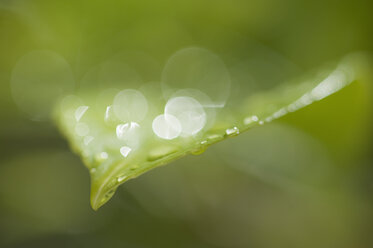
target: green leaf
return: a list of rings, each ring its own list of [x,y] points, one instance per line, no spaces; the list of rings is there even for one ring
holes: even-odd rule
[[[183,121],[185,116],[179,116],[180,123],[175,122],[168,116],[166,121],[160,117],[159,122],[155,121],[156,117],[164,113],[167,98],[161,97],[162,90],[156,82],[145,85],[137,90],[118,90],[113,88],[96,90],[83,90],[75,95],[66,96],[55,108],[55,120],[61,131],[68,140],[73,150],[80,155],[91,175],[91,207],[96,210],[108,201],[113,195],[119,185],[154,168],[168,163],[189,154],[201,154],[211,145],[227,138],[236,136],[256,126],[265,124],[322,99],[340,90],[352,82],[361,81],[366,74],[363,70],[368,68],[366,60],[360,55],[352,55],[347,57],[330,69],[322,69],[281,86],[268,90],[248,94],[244,97],[229,100],[223,108],[212,108],[214,112],[210,114],[211,108],[204,105],[207,118],[202,129],[195,127],[201,122],[196,114],[199,110],[188,97],[192,95],[199,99],[196,93],[189,90],[180,93],[174,99],[185,94],[187,98],[182,99],[177,108],[188,108],[188,104],[192,104],[192,121],[186,127],[194,130],[180,135],[179,124],[184,125]],[[170,126],[165,131],[165,124]],[[118,115],[124,118],[117,119]]]

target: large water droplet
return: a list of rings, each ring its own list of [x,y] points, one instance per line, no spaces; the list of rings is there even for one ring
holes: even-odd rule
[[[200,146],[194,150],[191,151],[191,154],[195,155],[199,155],[205,152],[208,146],[207,143],[208,145],[208,141],[206,140],[204,140],[200,142]]]

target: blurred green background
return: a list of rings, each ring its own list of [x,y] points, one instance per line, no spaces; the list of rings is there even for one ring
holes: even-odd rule
[[[288,61],[300,72],[311,70],[329,61],[336,61],[346,54],[363,51],[368,54],[373,51],[373,4],[369,1],[297,1],[293,0],[169,1],[117,1],[113,0],[101,1],[74,0],[57,1],[35,0],[0,0],[0,243],[0,247],[250,247],[373,247],[373,154],[371,82],[358,82],[327,98],[270,124],[253,129],[246,133],[213,146],[200,156],[189,156],[150,172],[121,186],[112,200],[95,213],[89,206],[89,174],[78,157],[70,152],[66,141],[61,137],[52,123],[32,121],[17,105],[11,93],[12,70],[22,56],[31,51],[41,49],[51,50],[63,56],[72,68],[77,90],[87,89],[82,80],[89,69],[109,57],[123,51],[142,51],[149,55],[158,63],[138,64],[136,69],[144,71],[146,81],[157,80],[158,71],[169,56],[179,49],[193,45],[205,47],[218,53],[226,60],[235,59],[237,54],[264,53],[275,60],[279,58]],[[268,70],[262,73],[270,75],[272,66],[268,66]],[[49,93],[40,91],[40,98]]]

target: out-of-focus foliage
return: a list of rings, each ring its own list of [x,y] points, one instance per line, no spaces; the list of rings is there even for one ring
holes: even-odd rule
[[[228,67],[233,80],[228,104],[234,105],[248,98],[247,107],[256,95],[265,95],[288,81],[306,74],[330,62],[325,68],[332,68],[345,55],[360,51],[367,56],[373,49],[371,2],[363,0],[353,1],[237,1],[84,1],[15,0],[0,2],[0,247],[11,247],[218,247],[372,247],[373,199],[372,169],[371,80],[356,81],[333,95],[266,125],[256,127],[237,137],[212,146],[199,156],[188,156],[144,175],[121,186],[113,199],[96,213],[89,206],[89,174],[78,158],[71,153],[67,144],[49,121],[37,122],[30,120],[34,111],[50,111],[61,92],[50,84],[44,83],[59,73],[63,75],[71,74],[61,91],[87,96],[102,89],[95,73],[98,68],[110,68],[100,77],[113,80],[120,74],[112,64],[117,61],[127,64],[141,75],[141,83],[162,81],[162,71],[170,55],[186,47],[203,47],[218,55]],[[43,55],[22,75],[14,76],[27,56],[36,52]],[[25,78],[68,67],[38,81],[22,86]],[[60,67],[42,61],[44,57],[53,58]],[[27,92],[41,96],[27,99]],[[17,88],[12,82],[21,82],[21,89]],[[39,104],[27,106],[27,100]]]

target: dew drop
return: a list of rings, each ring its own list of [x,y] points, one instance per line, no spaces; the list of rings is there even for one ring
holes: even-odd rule
[[[118,139],[125,140],[129,135],[137,130],[140,126],[138,123],[134,122],[130,122],[130,123],[121,124],[117,125],[116,130],[116,134]]]
[[[137,149],[140,145],[141,137],[142,137],[140,132],[140,126],[138,123],[134,122],[130,122],[130,123],[121,124],[117,125],[116,130],[116,135],[119,140],[124,141],[126,145],[131,147],[133,149]]]
[[[75,115],[74,113],[75,119],[78,123],[82,117],[88,109],[90,107],[86,106],[79,106],[75,111]]]
[[[255,115],[251,116],[250,116],[244,119],[244,124],[247,125],[252,124],[250,123],[257,122],[259,120],[257,116]]]
[[[100,202],[101,205],[104,203],[114,195],[116,189],[112,189],[108,191],[103,197]]]
[[[96,162],[102,162],[106,160],[106,158],[107,160],[109,156],[107,152],[101,152],[97,154],[96,154],[95,158]]]
[[[124,181],[126,179],[127,179],[128,176],[124,175],[119,176],[117,178],[117,182],[120,183]]]
[[[199,147],[195,149],[190,152],[192,155],[199,155],[205,152],[207,148],[207,146],[208,145],[204,144]]]
[[[113,107],[114,106],[110,105],[106,107],[104,119],[105,123],[110,126],[114,124],[115,123],[119,122],[119,121],[116,117],[114,112]]]
[[[226,135],[229,136],[234,136],[239,134],[239,129],[236,127],[232,127],[234,128],[226,129]]]
[[[206,138],[211,142],[216,141],[221,139],[224,137],[222,136],[217,134],[213,134],[211,135],[210,135]]]
[[[124,146],[120,148],[120,153],[121,153],[123,157],[127,157],[131,151],[132,150],[131,148],[127,146]]]

